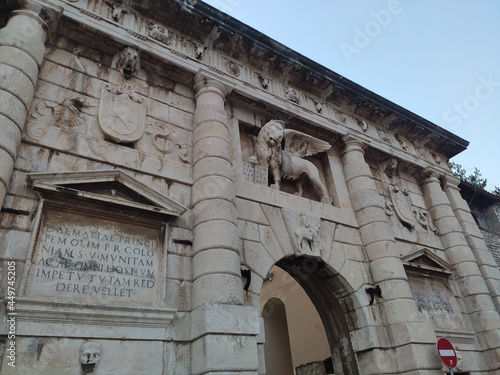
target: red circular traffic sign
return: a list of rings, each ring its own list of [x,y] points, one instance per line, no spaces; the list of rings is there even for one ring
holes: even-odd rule
[[[445,338],[440,338],[437,342],[436,346],[438,354],[442,362],[449,368],[455,368],[457,365],[457,357],[456,352],[453,346],[450,341]]]

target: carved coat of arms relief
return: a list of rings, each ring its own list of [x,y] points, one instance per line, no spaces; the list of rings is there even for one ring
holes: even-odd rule
[[[119,143],[129,143],[137,141],[142,136],[144,131],[147,107],[146,99],[136,94],[129,85],[116,87],[108,84],[102,90],[98,117],[101,128],[108,138]]]

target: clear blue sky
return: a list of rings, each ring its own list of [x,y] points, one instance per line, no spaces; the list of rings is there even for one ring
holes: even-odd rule
[[[452,159],[471,172],[477,167],[488,181],[487,190],[500,185],[500,76],[500,0],[467,1],[463,0],[373,0],[369,1],[313,0],[306,1],[286,0],[204,0],[210,4],[283,44],[332,70],[469,141],[468,149]]]

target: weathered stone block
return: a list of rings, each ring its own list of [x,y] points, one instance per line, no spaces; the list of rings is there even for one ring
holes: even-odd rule
[[[181,256],[173,254],[168,254],[167,259],[167,277],[172,279],[183,280],[191,281],[192,277],[192,258],[190,257]]]
[[[82,56],[80,56],[78,52],[76,54],[62,49],[57,48],[50,51],[45,55],[45,59],[57,64],[59,64],[75,71],[81,72],[97,78],[100,68],[100,64],[97,62],[88,59]]]
[[[15,68],[23,72],[31,81],[34,87],[38,78],[38,67],[34,60],[24,51],[17,48],[5,45],[1,45],[0,48],[0,64],[10,65],[12,66],[15,61]]]
[[[169,120],[169,122],[173,124],[188,130],[193,130],[193,114],[185,111],[180,110],[174,107],[170,107]]]
[[[0,83],[0,88],[9,92],[16,96],[23,103],[27,110],[28,110],[34,95],[34,87],[33,83],[25,73],[18,69],[8,65],[0,64],[0,70],[1,74],[5,77]]]
[[[222,139],[229,142],[230,138],[229,132],[227,126],[219,122],[208,121],[210,122],[204,122],[196,126],[194,130],[194,138],[198,141],[204,138],[209,138],[213,137]]]
[[[148,116],[164,122],[167,123],[169,122],[169,115],[170,107],[163,103],[153,100],[149,99],[149,107]]]
[[[258,203],[243,199],[237,198],[235,200],[235,204],[237,208],[238,214],[238,219],[244,220],[255,223],[265,225],[270,225],[259,203]]]
[[[220,374],[225,371],[229,371],[233,373],[236,371],[258,371],[258,360],[257,345],[255,337],[245,336],[217,335],[208,335],[199,339],[192,344],[192,357],[197,359],[193,361],[192,366],[193,375],[205,374],[212,372]]]
[[[389,341],[384,327],[368,326],[354,331],[350,333],[353,350],[357,352],[375,348],[385,348],[389,347]]]
[[[240,277],[234,275],[224,274],[209,274],[200,277],[193,282],[192,297],[193,302],[191,307],[196,308],[206,303],[213,303],[243,305],[243,285]]]
[[[163,371],[170,375],[191,375],[191,344],[170,342],[166,342],[165,344],[164,367]]]
[[[192,283],[188,281],[182,280],[184,281],[169,279],[167,279],[166,283],[165,304],[167,308],[171,308],[176,309],[180,311],[190,311],[191,307],[191,293]]]
[[[239,241],[236,224],[225,220],[215,220],[207,221],[198,224],[194,230],[193,252],[196,253],[207,249],[218,248],[223,248],[235,251],[239,248]]]
[[[231,201],[220,199],[212,199],[198,203],[193,209],[194,221],[194,225],[196,226],[201,223],[208,221],[215,220],[224,220],[234,224],[235,226],[235,231],[237,234],[237,227],[236,229],[237,221],[237,214],[236,209],[234,205]]]
[[[215,157],[205,157],[197,161],[194,167],[193,178],[195,181],[202,177],[207,176],[214,176],[212,175],[220,176],[232,179],[233,175],[232,165],[230,161],[225,158]]]
[[[195,95],[193,90],[189,87],[179,83],[176,83],[174,88],[174,92],[180,95],[184,96],[188,98],[194,98]]]
[[[377,222],[373,222],[364,226],[360,228],[360,232],[363,240],[363,242],[366,246],[379,241],[385,241],[394,239],[393,232],[391,228],[386,221],[379,221]]]
[[[341,225],[337,225],[337,227],[334,240],[338,242],[348,243],[354,245],[362,245],[362,240],[361,242],[360,234],[358,229],[345,226]]]
[[[260,238],[259,227],[257,223],[250,222],[248,221],[238,220],[238,229],[239,237],[242,239],[259,242]]]
[[[207,157],[218,157],[226,160],[231,162],[232,158],[232,152],[230,144],[225,140],[218,138],[210,137],[212,138],[204,138],[200,140],[195,144],[193,152],[193,162],[196,163],[201,159]]]
[[[240,262],[239,253],[236,251],[225,249],[210,249],[197,252],[193,259],[193,279],[197,279],[203,276],[211,274],[231,274],[239,278],[241,274],[240,267]]]
[[[275,263],[274,259],[272,258],[260,242],[247,241],[243,241],[243,247],[244,259],[245,263],[253,272],[257,273],[260,277],[264,279],[268,274],[271,268]]]
[[[205,176],[207,177],[202,177],[196,180],[193,186],[192,191],[192,204],[195,205],[202,201],[206,200],[215,199],[224,199],[228,200],[234,197],[234,184],[232,180],[225,177],[217,176]]]
[[[19,231],[6,229],[0,229],[0,243],[2,244],[0,254],[0,258],[12,260],[25,261],[28,253],[31,236],[30,232]]]
[[[373,279],[375,283],[388,280],[396,279],[406,280],[407,278],[406,273],[404,269],[402,261],[398,258],[391,257],[389,258],[380,258],[372,261],[370,267],[373,275]]]
[[[0,90],[0,114],[6,117],[15,123],[19,128],[19,129],[23,129],[25,120],[27,115],[27,109],[17,97],[6,91]]]

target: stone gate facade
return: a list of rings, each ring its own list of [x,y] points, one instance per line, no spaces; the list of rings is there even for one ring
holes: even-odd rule
[[[298,54],[202,2],[143,0],[7,0],[0,8],[0,237],[2,319],[1,374],[266,374],[264,358],[265,332],[259,308],[261,288],[272,266],[278,265],[304,286],[325,326],[335,374],[442,374],[444,370],[434,350],[437,338],[448,337],[463,358],[455,373],[496,374],[500,371],[500,274],[450,170],[447,159],[466,149],[467,142]]]

